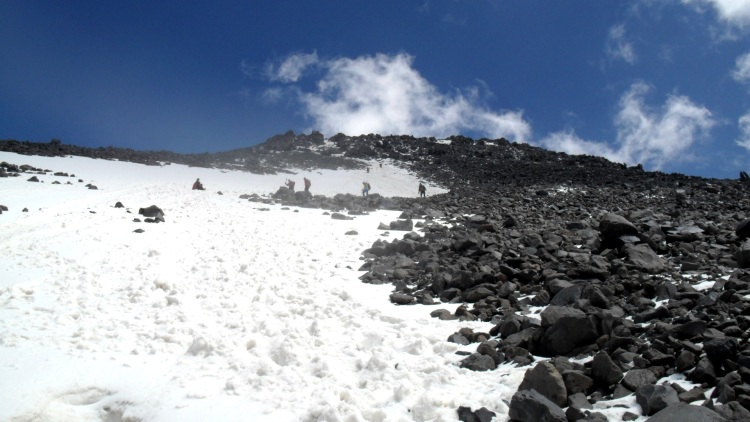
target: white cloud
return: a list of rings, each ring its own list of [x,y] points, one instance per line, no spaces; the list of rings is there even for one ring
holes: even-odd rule
[[[611,27],[607,39],[606,50],[607,54],[611,59],[622,60],[631,65],[637,61],[637,56],[632,44],[625,39],[625,26],[621,24]]]
[[[664,63],[672,63],[673,61],[673,55],[674,57],[673,51],[671,47],[667,45],[663,45],[659,48],[659,52],[657,57]]]
[[[686,96],[670,95],[660,111],[652,111],[644,104],[644,98],[650,89],[645,83],[635,83],[627,93],[620,100],[620,109],[615,122],[618,132],[618,142],[626,157],[632,157],[632,162],[649,163],[659,168],[667,161],[678,160],[700,137],[708,132],[716,123],[709,110],[704,107],[696,105]]]
[[[545,147],[575,154],[583,153],[603,156],[613,161],[631,164],[639,163],[658,169],[668,162],[685,160],[692,145],[717,124],[710,111],[704,107],[694,104],[688,97],[670,94],[659,110],[646,106],[644,99],[650,88],[645,83],[634,83],[631,87],[621,98],[617,115],[614,122],[617,130],[617,139],[614,147],[596,142],[582,140],[571,132],[560,132],[552,134],[540,141]]]
[[[283,99],[285,95],[284,89],[277,87],[272,87],[274,88],[269,88],[263,91],[260,97],[265,101],[269,103],[277,103]]]
[[[622,150],[615,150],[606,143],[593,141],[587,141],[577,136],[573,130],[567,130],[559,132],[552,133],[539,142],[546,148],[552,150],[565,152],[574,155],[587,155],[602,156],[613,162],[625,162],[628,160],[622,154]]]
[[[745,82],[750,82],[750,52],[740,56],[736,60],[736,65],[732,75],[735,80],[742,83]]]
[[[481,105],[476,89],[450,94],[441,93],[412,67],[413,58],[407,54],[388,55],[379,54],[374,56],[362,56],[354,59],[342,58],[317,63],[325,70],[314,91],[300,92],[299,97],[305,114],[312,119],[314,128],[330,135],[341,132],[352,135],[373,133],[386,134],[408,134],[416,136],[434,136],[438,137],[461,133],[462,128],[493,138],[505,137],[512,140],[525,141],[531,136],[531,127],[524,119],[522,111],[492,111]]]
[[[738,121],[738,125],[740,133],[740,137],[736,141],[737,144],[750,151],[750,111],[744,115],[740,117]]]
[[[266,73],[270,80],[288,83],[298,81],[306,69],[317,64],[319,60],[316,52],[308,54],[291,54],[277,65],[273,64],[268,64],[266,68]]]
[[[694,6],[700,8],[707,5],[714,8],[720,21],[734,28],[745,29],[750,28],[750,1],[746,0],[682,0],[682,3]]]

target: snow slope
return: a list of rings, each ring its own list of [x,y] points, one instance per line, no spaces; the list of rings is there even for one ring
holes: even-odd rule
[[[397,212],[380,212],[351,221],[334,221],[320,210],[288,209],[239,200],[241,193],[269,194],[283,184],[282,176],[262,176],[173,165],[158,167],[91,159],[27,157],[4,153],[0,160],[77,174],[75,178],[40,176],[44,183],[26,182],[27,177],[2,179],[0,199],[11,211],[3,214],[0,247],[0,343],[0,391],[4,391],[0,420],[207,420],[220,413],[222,420],[412,419],[451,418],[457,405],[468,403],[451,391],[450,380],[463,372],[450,365],[457,347],[443,340],[458,327],[453,323],[435,325],[422,308],[397,309],[387,302],[388,286],[367,286],[357,281],[360,252],[378,238],[377,224],[395,219]],[[366,178],[376,191],[390,196],[412,194],[419,181],[397,169],[388,167],[359,172],[310,174],[314,193],[356,192]],[[155,204],[165,211],[166,224],[133,223],[138,208]],[[208,190],[202,193],[188,189],[195,177],[200,177]],[[99,190],[87,190],[79,180],[97,185]],[[119,200],[132,212],[112,207]],[[357,229],[357,237],[343,234]]]

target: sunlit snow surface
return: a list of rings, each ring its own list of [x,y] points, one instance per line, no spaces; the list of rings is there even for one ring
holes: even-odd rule
[[[239,199],[240,194],[267,195],[276,191],[289,175],[266,176],[177,165],[153,166],[76,157],[48,158],[0,152],[0,161],[70,173],[76,177],[38,176],[43,183],[28,182],[29,175],[0,180],[0,203],[10,208],[0,219],[0,420],[24,421],[455,421],[457,407],[487,408],[498,413],[496,420],[507,420],[508,404],[526,369],[503,366],[491,372],[474,372],[459,368],[459,350],[474,351],[476,344],[462,348],[445,340],[462,326],[487,333],[491,324],[430,319],[430,311],[457,305],[395,307],[388,301],[391,286],[373,286],[360,283],[361,252],[379,238],[391,240],[405,233],[377,231],[378,223],[394,221],[400,213],[381,211],[349,221],[333,220],[321,210],[267,205]],[[311,178],[313,194],[358,193],[363,180],[371,182],[372,192],[388,196],[417,196],[418,178],[388,164],[365,171],[314,171],[295,174],[299,187],[303,176]],[[154,204],[165,212],[166,224],[134,223],[139,208]],[[200,178],[207,191],[190,190],[194,178]],[[604,411],[617,421],[627,407]],[[443,191],[428,184],[428,195]],[[632,395],[618,403],[633,406]],[[113,207],[119,200],[126,208]],[[88,182],[99,190],[86,189]]]
[[[379,212],[350,221],[333,220],[320,209],[284,209],[239,199],[242,193],[267,195],[283,184],[285,176],[265,176],[171,165],[159,167],[81,158],[43,158],[1,153],[0,161],[71,173],[76,177],[39,176],[44,183],[27,182],[29,175],[0,181],[0,203],[11,209],[0,217],[0,389],[3,393],[0,420],[222,420],[454,420],[458,405],[493,407],[502,411],[513,387],[503,385],[503,372],[476,374],[457,368],[457,346],[445,340],[462,325],[487,330],[487,324],[461,324],[430,319],[428,307],[395,307],[388,302],[389,286],[367,286],[358,281],[361,252],[382,235],[377,224],[396,220],[398,212]],[[299,173],[311,178],[313,194],[358,193],[362,180],[370,181],[374,192],[389,196],[415,196],[418,179],[388,165],[371,171]],[[154,204],[165,210],[166,224],[133,223],[139,208]],[[189,186],[199,176],[208,191],[192,191]],[[113,208],[119,200],[127,209]],[[428,193],[441,192],[428,185]],[[89,182],[100,189],[84,188]],[[358,236],[343,234],[356,229]]]

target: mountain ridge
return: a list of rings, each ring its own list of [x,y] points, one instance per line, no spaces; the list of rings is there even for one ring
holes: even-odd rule
[[[27,155],[55,156],[74,155],[102,159],[113,159],[151,165],[170,162],[192,166],[242,170],[257,174],[287,173],[290,168],[311,169],[363,168],[367,165],[360,160],[392,160],[419,173],[423,178],[432,177],[449,188],[469,185],[477,188],[486,187],[488,183],[499,182],[527,185],[543,183],[574,183],[589,186],[604,185],[630,180],[653,180],[671,183],[681,181],[720,181],[733,179],[712,179],[675,173],[666,174],[658,171],[644,171],[640,165],[631,167],[599,157],[587,155],[571,155],[504,139],[474,139],[458,135],[450,136],[444,140],[406,135],[370,135],[348,136],[340,133],[327,139],[320,133],[314,131],[307,135],[289,131],[269,138],[258,145],[213,153],[180,153],[164,150],[151,150],[143,151],[117,147],[84,147],[63,143],[55,138],[48,143],[0,139],[0,150]]]

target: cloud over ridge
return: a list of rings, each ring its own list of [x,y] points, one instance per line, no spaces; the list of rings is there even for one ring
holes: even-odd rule
[[[635,82],[621,97],[614,123],[617,133],[615,146],[581,139],[572,131],[555,132],[540,140],[540,144],[550,149],[575,154],[587,154],[604,156],[612,161],[633,164],[639,163],[659,169],[669,162],[688,161],[690,148],[718,123],[707,108],[695,104],[686,96],[671,94],[660,108],[656,109],[646,104],[645,97],[651,88],[643,82]]]
[[[614,141],[585,140],[569,129],[554,132],[536,140],[532,138],[532,127],[521,111],[488,109],[482,102],[482,93],[487,87],[481,86],[450,93],[441,92],[414,68],[412,56],[404,53],[392,55],[384,54],[324,60],[313,54],[292,54],[276,65],[267,67],[269,80],[285,84],[267,89],[267,96],[289,96],[312,123],[311,128],[330,136],[339,133],[354,135],[376,133],[384,135],[397,134],[432,137],[443,137],[468,131],[492,138],[506,138],[514,141],[531,143],[548,149],[575,154],[587,154],[605,157],[611,161],[642,165],[660,170],[666,165],[693,160],[692,149],[718,122],[707,107],[697,104],[685,95],[669,94],[662,105],[651,106],[645,100],[652,88],[645,82],[635,82],[621,95],[612,124],[616,134]],[[746,134],[736,142],[746,148],[750,147],[750,118],[739,121]],[[316,79],[305,89],[301,83],[307,69],[315,67]],[[614,39],[620,39],[624,30],[615,28]],[[742,68],[738,58],[738,69]]]
[[[315,55],[292,55],[279,65],[272,68],[275,72],[269,76],[271,80],[290,83],[299,81],[303,68],[314,65],[323,70],[323,75],[312,90],[297,89],[296,95],[303,112],[313,123],[314,128],[330,135],[340,132],[353,135],[373,133],[386,134],[409,134],[417,136],[446,136],[460,133],[464,130],[470,130],[491,138],[503,137],[516,141],[525,141],[531,137],[531,126],[524,118],[522,111],[493,111],[481,104],[479,90],[475,88],[450,94],[442,93],[414,69],[412,56],[402,53],[393,55],[379,54],[354,58],[342,58],[322,60]]]
[[[302,53],[289,55],[277,66],[272,63],[267,63],[265,71],[270,80],[288,83],[297,82],[302,76],[306,69],[317,64],[319,60],[316,52],[305,54]]]

